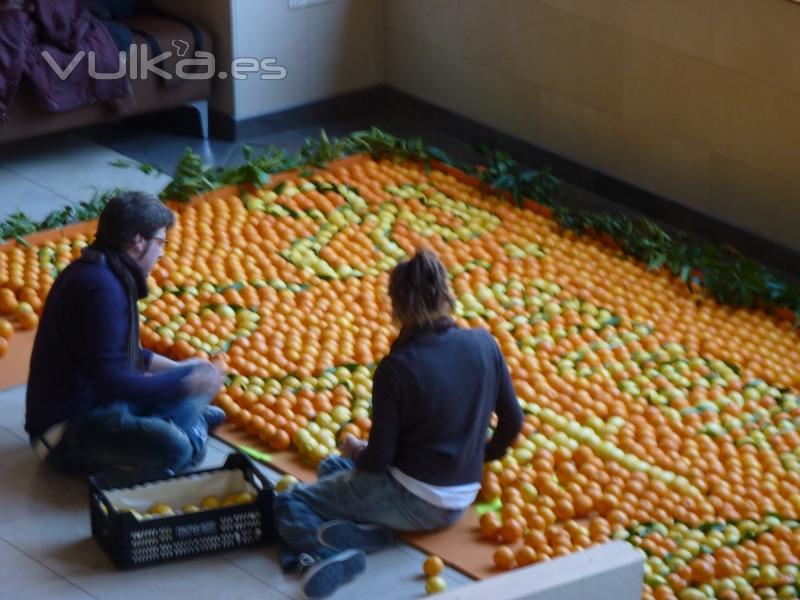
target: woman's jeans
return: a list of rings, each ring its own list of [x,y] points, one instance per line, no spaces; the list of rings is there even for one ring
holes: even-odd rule
[[[119,401],[96,407],[70,421],[61,440],[48,454],[46,462],[60,470],[88,474],[103,472],[113,474],[121,472],[138,474],[144,478],[165,476],[182,472],[201,462],[205,458],[208,429],[203,413],[214,397],[210,395],[196,395],[185,397],[168,404],[156,406],[144,406],[124,401]]]
[[[464,511],[443,509],[430,504],[411,493],[392,477],[388,471],[377,473],[355,470],[352,460],[339,457],[330,457],[319,463],[318,480],[315,484],[299,484],[290,491],[277,495],[274,506],[276,529],[282,543],[280,561],[284,571],[296,570],[306,560],[317,561],[335,555],[336,551],[322,546],[317,539],[317,528],[325,521],[340,519],[361,523],[380,524],[399,531],[427,531],[445,528],[459,519]]]

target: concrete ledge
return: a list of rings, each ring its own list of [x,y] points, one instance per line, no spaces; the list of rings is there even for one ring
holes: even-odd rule
[[[615,541],[552,561],[514,570],[505,574],[454,590],[437,595],[437,600],[585,600],[637,600],[641,598],[644,572],[642,556],[626,543]]]

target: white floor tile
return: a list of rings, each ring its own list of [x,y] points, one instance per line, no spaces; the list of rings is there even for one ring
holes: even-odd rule
[[[14,434],[25,439],[29,438],[24,430],[25,414],[25,401],[26,385],[9,388],[0,391],[0,420],[0,426]]]
[[[5,168],[0,167],[0,190],[2,190],[2,199],[0,203],[0,220],[4,220],[11,214],[18,211],[22,211],[35,221],[40,221],[54,210],[70,203],[68,198],[26,177]]]
[[[185,560],[121,572],[107,565],[93,568],[88,567],[69,574],[66,578],[95,597],[101,600],[161,600],[167,598],[199,600],[240,600],[282,598],[280,592],[228,562],[221,555]]]
[[[6,542],[0,539],[0,596],[5,600],[21,600],[49,598],[63,600],[88,600],[92,597],[79,588],[43,566]]]
[[[0,458],[0,480],[4,481],[0,489],[0,524],[33,514],[45,514],[51,510],[83,510],[87,504],[87,483],[79,478],[62,475],[43,465],[32,451],[15,453]]]
[[[446,565],[442,575],[449,583],[451,588],[472,583],[474,580],[468,576]],[[422,566],[428,555],[425,553],[407,544],[397,544],[397,548],[401,550],[419,564],[420,574],[422,571]]]
[[[90,199],[96,190],[105,191],[115,188],[121,188],[158,194],[171,179],[163,174],[146,174],[139,170],[137,162],[109,149],[72,134],[66,134],[33,140],[15,146],[13,154],[0,155],[0,166],[74,202]],[[129,164],[129,168],[121,168],[110,165],[115,161],[123,161]]]
[[[30,446],[26,439],[19,436],[4,428],[0,427],[0,456],[5,456],[19,452],[30,451]]]
[[[62,576],[75,572],[87,569],[111,568],[111,563],[95,540],[92,538],[88,506],[88,495],[84,495],[84,507],[71,510],[61,510],[53,509],[37,511],[26,516],[0,524],[0,539],[4,540],[56,573]]]
[[[210,435],[209,439],[208,444],[210,448],[215,448],[225,453],[233,452],[231,451],[235,450],[230,446],[224,442]]]
[[[295,578],[290,575],[284,575],[281,571],[278,561],[278,551],[274,543],[266,546],[237,551],[225,554],[225,559],[260,580],[284,591],[291,588]]]
[[[351,583],[341,588],[332,598],[381,598],[381,600],[407,600],[425,595],[425,578],[422,570],[423,554],[416,558],[402,550],[403,543],[396,546],[368,556],[367,571]],[[272,585],[290,597],[298,599],[302,598],[301,581],[298,576],[281,573],[277,560],[277,549],[273,546],[269,546],[262,550],[236,553],[229,555],[228,559],[244,570]],[[461,580],[457,577],[451,577],[448,572],[447,577],[450,590],[469,583],[469,579]]]
[[[192,470],[195,471],[210,469],[220,467],[223,465],[227,457],[228,453],[209,444],[205,459]]]

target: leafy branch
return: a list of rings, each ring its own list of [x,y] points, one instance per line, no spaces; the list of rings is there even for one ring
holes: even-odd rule
[[[162,200],[170,199],[183,202],[187,202],[195,195],[213,190],[219,183],[215,175],[216,169],[204,165],[201,157],[187,147],[178,163],[172,182],[159,194]]]
[[[524,170],[509,154],[499,149],[482,144],[472,148],[486,160],[486,166],[467,166],[465,170],[479,179],[485,184],[495,189],[509,192],[516,206],[520,206],[523,199],[528,198],[534,199],[540,203],[551,207],[555,206],[561,194],[560,183],[549,169],[536,170],[528,169]]]
[[[352,133],[344,142],[347,154],[356,154],[362,152],[368,153],[377,159],[389,157],[397,161],[420,160],[425,164],[426,168],[430,168],[430,160],[437,160],[449,165],[455,165],[454,161],[443,151],[434,147],[428,147],[421,138],[415,138],[407,139],[399,138],[377,127],[372,127],[371,129]]]
[[[117,188],[104,192],[96,192],[90,200],[80,202],[76,204],[63,207],[48,214],[43,220],[36,222],[24,213],[18,211],[12,214],[0,224],[0,236],[3,240],[12,239],[19,239],[26,235],[43,230],[61,228],[71,224],[96,219],[100,214],[110,199],[125,190]]]
[[[300,162],[306,167],[311,167],[322,168],[328,163],[339,159],[349,154],[349,139],[329,138],[324,129],[320,129],[320,138],[307,138],[304,143],[299,153]]]

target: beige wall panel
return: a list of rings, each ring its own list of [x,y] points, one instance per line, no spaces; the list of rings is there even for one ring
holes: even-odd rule
[[[453,87],[459,84],[451,69],[453,58],[440,49],[414,38],[390,30],[385,33],[385,70],[387,83],[407,93],[441,106],[455,95]]]
[[[456,53],[459,49],[459,27],[461,11],[459,7],[459,0],[385,0],[385,24],[387,29],[402,33],[448,51]]]
[[[540,89],[528,82],[465,59],[444,52],[440,49],[402,34],[387,32],[387,83],[405,91],[461,115],[483,123],[489,123],[495,128],[507,134],[532,141],[537,140],[539,133],[539,117]]]
[[[539,0],[544,4],[565,10],[592,20],[622,29],[625,22],[625,12],[626,6],[629,0]]]
[[[460,0],[454,17],[458,31],[457,53],[464,58],[506,72],[511,72],[517,46],[526,46],[530,44],[530,39],[521,40],[514,37],[518,26],[514,24],[515,16],[524,20],[526,11],[523,6],[518,16],[514,11],[521,8],[519,0],[499,0],[491,2],[484,0]],[[535,31],[530,31],[528,37],[535,35]],[[535,2],[526,3],[532,6]]]
[[[465,46],[462,56],[527,81],[542,88],[551,90],[614,114],[622,115],[623,66],[624,38],[616,31],[606,26],[553,7],[529,0],[502,0],[496,3],[488,3],[483,0],[466,0],[463,5],[461,40]],[[491,21],[495,26],[486,26]]]
[[[667,137],[652,133],[623,120],[557,95],[544,93],[542,100],[542,144],[555,151],[576,161],[702,211],[709,210],[709,183],[710,153]]]
[[[800,4],[781,0],[714,0],[715,6],[714,41],[714,59],[716,63],[775,85],[800,93]]]
[[[800,183],[789,181],[749,167],[741,163],[713,154],[711,164],[712,203],[711,212],[717,218],[738,225],[747,230],[796,250],[800,251]]]
[[[624,27],[627,32],[651,41],[662,44],[691,55],[710,59],[712,54],[712,39],[714,23],[713,18],[714,0],[627,0],[624,7]],[[598,0],[598,4],[606,4],[608,0]]]
[[[800,180],[800,68],[800,6],[781,0],[459,0],[457,9],[448,3],[387,0],[387,83],[419,97],[545,147],[579,162],[797,248],[793,238],[800,222],[797,184]],[[418,43],[451,23],[459,23],[454,43],[452,33],[436,48]],[[766,194],[771,199],[760,212],[758,199]],[[395,35],[401,29],[413,37]]]
[[[625,118],[643,128],[701,147],[710,145],[711,117],[715,109],[714,76],[717,69],[707,62],[633,36],[626,37],[624,112]]]
[[[308,8],[309,72],[309,100],[313,101],[339,94],[369,87],[380,83],[383,78],[383,56],[382,3],[376,0],[337,0],[337,1]]]
[[[800,181],[800,96],[730,71],[720,71],[714,86],[715,97],[711,148],[718,154],[732,158],[752,167],[791,180]]]

